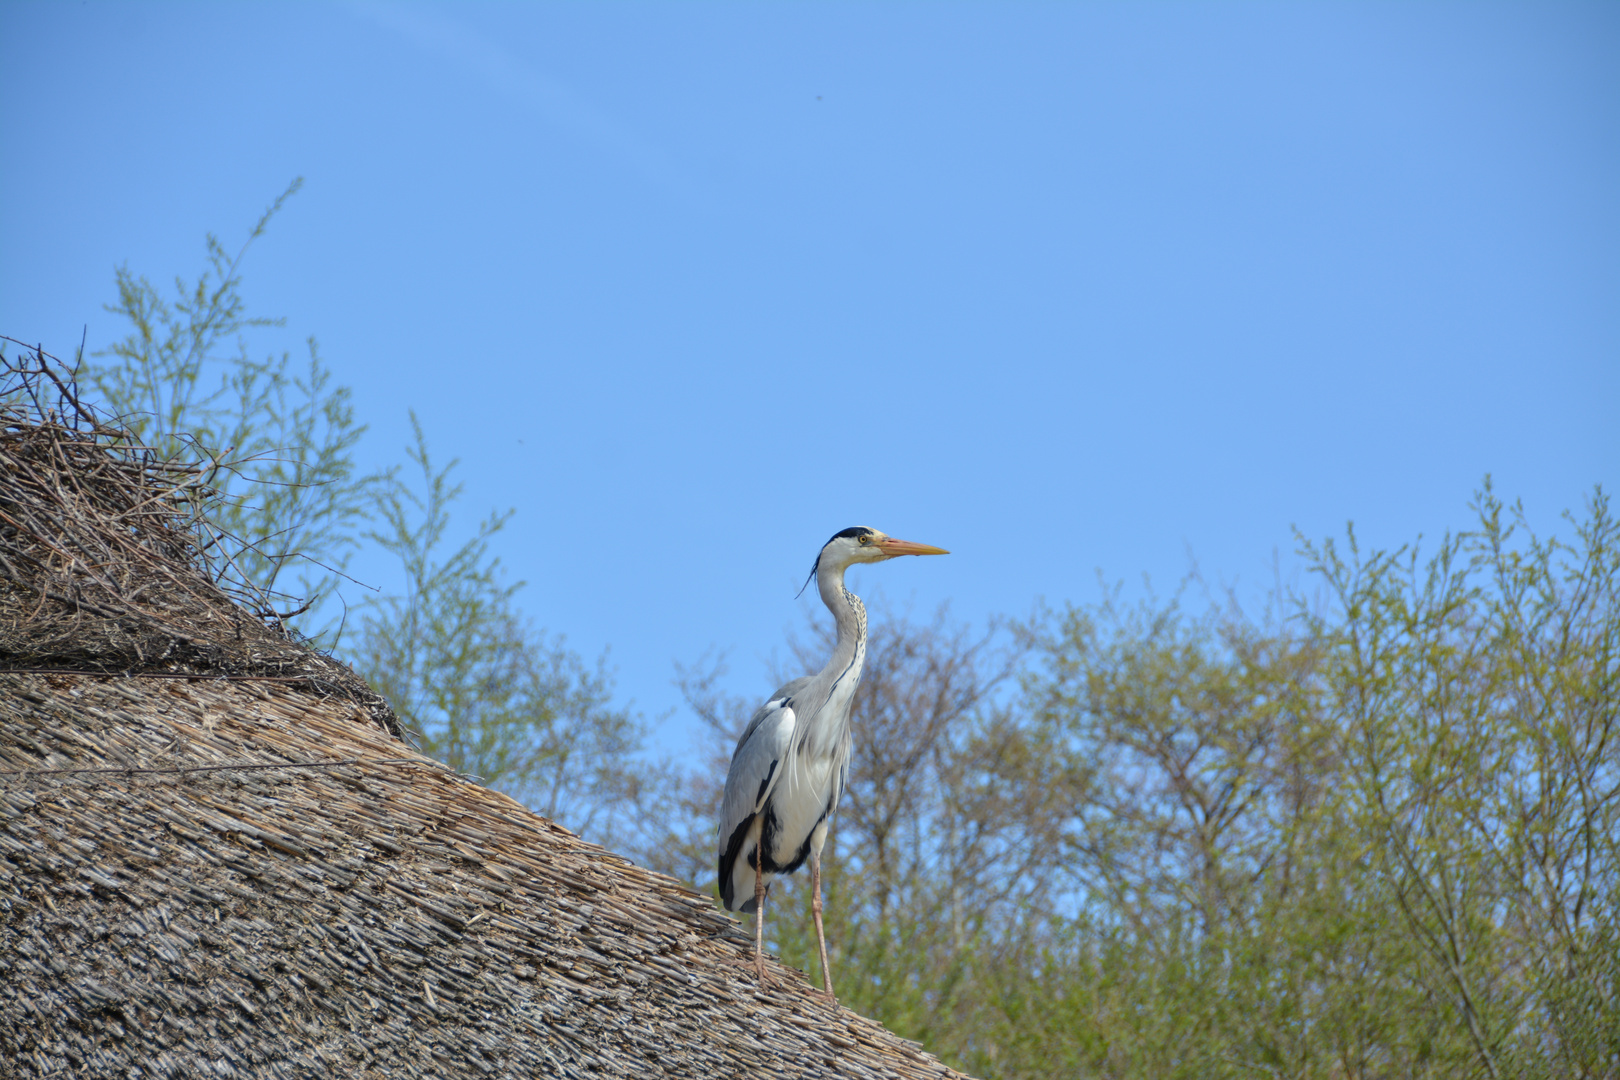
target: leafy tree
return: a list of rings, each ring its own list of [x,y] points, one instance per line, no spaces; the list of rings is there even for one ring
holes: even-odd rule
[[[1069,809],[1061,862],[1075,920],[1056,926],[1026,963],[1063,987],[1048,1000],[1016,991],[1017,1011],[991,1026],[981,1050],[1043,1074],[1019,1025],[1050,1031],[1060,1023],[1075,1028],[1086,1071],[1104,1075],[1234,1075],[1257,1070],[1297,1075],[1304,1061],[1336,1054],[1335,1025],[1307,1012],[1323,984],[1355,972],[1370,943],[1344,921],[1336,938],[1322,935],[1315,917],[1343,901],[1345,837],[1330,805],[1338,761],[1312,689],[1319,658],[1312,642],[1247,620],[1234,606],[1189,614],[1177,599],[1122,606],[1115,593],[1091,607],[1070,607],[1042,637],[1043,667],[1029,677],[1030,709],[1052,733],[1060,754],[1091,769],[1092,782]]]
[[[239,289],[244,255],[303,182],[298,178],[270,205],[233,256],[212,233],[206,237],[207,268],[191,283],[177,277],[172,301],[152,282],[122,266],[117,269],[118,302],[106,308],[130,323],[127,335],[93,357],[81,376],[138,438],[162,458],[199,458],[206,466],[202,480],[216,495],[199,526],[211,532],[210,557],[221,580],[238,586],[263,615],[287,622],[327,648],[336,645],[342,616],[327,604],[357,548],[368,506],[387,486],[386,474],[359,474],[353,453],[366,428],[355,419],[349,388],[335,383],[311,336],[306,361],[296,366],[290,355],[258,357],[248,346],[247,332],[285,324],[283,320],[249,315]],[[309,601],[292,613],[278,610],[296,605],[295,597]]]
[[[307,364],[295,366],[289,354],[258,359],[247,337],[284,320],[250,316],[241,292],[243,258],[302,182],[294,181],[268,208],[233,255],[210,233],[206,268],[194,281],[176,280],[173,299],[126,267],[117,269],[118,302],[107,309],[129,320],[128,335],[88,360],[79,375],[144,445],[162,457],[202,461],[201,482],[214,490],[205,521],[214,571],[264,615],[348,656],[421,738],[424,750],[576,828],[605,833],[621,809],[642,732],[626,711],[612,706],[612,683],[603,663],[588,667],[561,639],[538,632],[515,605],[520,583],[506,583],[488,542],[510,515],[492,515],[461,546],[452,548],[455,462],[436,470],[419,423],[407,459],[420,475],[419,488],[401,481],[397,468],[361,476],[353,456],[366,427],[355,420],[349,388],[336,383],[310,338]],[[369,599],[348,619],[323,604],[364,544],[400,559],[406,594]]]
[[[1620,942],[1620,587],[1620,531],[1601,488],[1593,494],[1585,521],[1565,515],[1574,535],[1567,540],[1537,538],[1518,505],[1507,509],[1487,483],[1476,504],[1481,524],[1471,532],[1446,537],[1425,563],[1414,548],[1363,553],[1350,534],[1344,553],[1330,543],[1305,548],[1342,607],[1343,622],[1312,626],[1328,645],[1327,697],[1342,730],[1349,804],[1367,838],[1372,865],[1391,890],[1400,926],[1418,959],[1413,975],[1469,1042],[1474,1070],[1486,1075],[1613,1076],[1620,1067],[1620,1005],[1615,943]]]
[[[1257,625],[1233,607],[1192,616],[1175,602],[1071,607],[1047,628],[1025,706],[1076,766],[1095,769],[1069,813],[1062,866],[1079,914],[1023,936],[1014,962],[980,967],[986,1010],[959,1060],[977,1071],[1000,1076],[1615,1076],[1620,1070],[1615,957],[1620,821],[1620,650],[1620,534],[1600,490],[1566,540],[1539,538],[1486,487],[1476,529],[1444,538],[1435,550],[1362,551],[1351,532],[1343,543],[1301,544],[1329,603],[1310,608],[1297,597],[1292,621]]]
[[[406,576],[405,594],[381,599],[363,609],[355,664],[373,687],[388,698],[404,723],[419,733],[424,751],[580,831],[606,829],[632,778],[641,732],[627,712],[611,705],[611,682],[601,662],[591,670],[558,639],[539,635],[515,607],[514,597],[522,583],[504,583],[498,560],[489,553],[489,541],[511,514],[493,514],[461,546],[447,550],[451,506],[462,490],[451,478],[456,462],[435,469],[420,425],[413,413],[415,441],[407,454],[422,478],[420,491],[396,483],[380,502],[378,524],[365,537],[399,559]]]

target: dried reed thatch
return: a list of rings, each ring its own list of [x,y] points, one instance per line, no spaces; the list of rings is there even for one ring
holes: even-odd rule
[[[401,733],[392,710],[347,667],[293,641],[271,606],[271,598],[257,591],[223,556],[222,535],[207,517],[210,468],[162,459],[119,426],[100,419],[53,360],[41,352],[7,359],[0,369],[0,654],[9,668],[65,669],[147,676],[208,674],[220,677],[277,678],[317,692],[353,700],[393,734]]]
[[[777,966],[764,989],[751,973],[750,939],[704,897],[588,843],[505,797],[461,778],[401,743],[391,712],[344,667],[291,641],[272,614],[244,609],[200,561],[209,534],[196,521],[198,473],[157,460],[83,408],[45,356],[7,361],[14,394],[0,430],[0,1049],[0,1076],[215,1076],[799,1076],[930,1077],[955,1074],[911,1044],[819,997],[798,974]]]

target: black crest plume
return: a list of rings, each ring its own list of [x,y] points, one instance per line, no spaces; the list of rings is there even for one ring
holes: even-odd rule
[[[834,534],[821,549],[823,553],[827,545],[840,538],[853,538],[865,535],[874,535],[876,531],[868,527],[848,527]],[[820,552],[819,551],[807,578],[794,598],[800,597],[810,581],[814,579],[819,569]]]

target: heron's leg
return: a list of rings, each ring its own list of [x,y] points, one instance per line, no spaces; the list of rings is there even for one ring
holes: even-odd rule
[[[756,934],[756,945],[755,954],[756,970],[759,981],[764,984],[766,980],[765,967],[763,956],[763,923],[766,887],[763,879],[761,846],[756,845],[754,855],[754,867],[756,872],[755,893],[756,906],[755,910]]]
[[[813,893],[812,900],[812,912],[817,933],[821,967],[823,975],[825,990],[829,997],[834,996],[831,982],[829,961],[823,925],[823,905],[821,891],[820,852],[813,847],[809,858],[810,874]]]

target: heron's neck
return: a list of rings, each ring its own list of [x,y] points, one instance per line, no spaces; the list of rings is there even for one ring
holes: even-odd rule
[[[833,656],[828,665],[829,670],[843,671],[864,657],[867,632],[867,618],[864,606],[859,598],[847,589],[844,582],[844,567],[825,567],[818,571],[818,587],[821,597],[835,619],[836,629],[836,641]],[[858,671],[850,673],[858,679]]]

